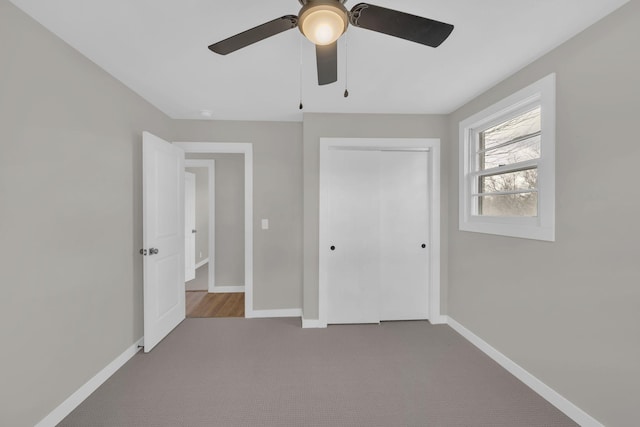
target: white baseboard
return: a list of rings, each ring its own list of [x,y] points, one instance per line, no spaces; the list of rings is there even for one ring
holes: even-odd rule
[[[213,287],[213,292],[210,293],[232,293],[245,292],[245,286],[217,286],[217,285]]]
[[[328,326],[325,324],[321,323],[319,319],[306,319],[302,316],[302,328],[325,328]]]
[[[465,338],[490,357],[505,369],[574,421],[583,427],[603,427],[603,425],[557,392],[545,384],[509,358],[453,319],[447,316],[441,316],[445,318],[449,326]]]
[[[301,317],[302,313],[302,310],[298,308],[294,309],[286,309],[264,310],[254,310],[250,313],[246,313],[244,317],[251,318],[266,318],[289,317]]]
[[[209,258],[206,258],[196,264],[195,265],[195,269],[197,269],[203,266],[209,262]]]
[[[38,423],[34,427],[54,427],[59,423],[87,398],[92,393],[129,360],[140,350],[139,346],[143,345],[143,338],[142,338],[127,349],[77,390],[56,408]]]
[[[446,315],[441,315],[436,317],[428,319],[429,320],[430,324],[434,325],[447,324],[448,319]]]

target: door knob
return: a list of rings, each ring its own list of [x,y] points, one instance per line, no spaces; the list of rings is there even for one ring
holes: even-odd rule
[[[151,255],[158,254],[159,250],[156,248],[150,248],[149,250],[149,254]]]
[[[335,250],[335,246],[332,245],[330,248],[331,251],[334,251]]]
[[[422,248],[426,248],[426,244],[423,243],[421,246]]]

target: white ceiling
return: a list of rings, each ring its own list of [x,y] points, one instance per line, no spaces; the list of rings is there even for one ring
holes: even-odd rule
[[[300,61],[302,56],[302,98],[305,112],[362,113],[411,113],[444,114],[449,113],[519,69],[560,44],[629,0],[370,0],[374,4],[454,24],[455,28],[449,39],[435,49],[355,27],[348,28],[348,98],[343,97],[345,86],[345,36],[339,42],[339,81],[321,88],[317,84],[314,48],[295,28],[226,56],[210,53],[207,45],[286,14],[297,14],[301,4],[296,0],[49,0],[10,0],[16,5],[134,91],[174,119],[202,119],[201,110],[211,110],[213,120],[302,120],[302,113],[298,108],[300,93]],[[345,6],[350,9],[359,1],[349,0]]]

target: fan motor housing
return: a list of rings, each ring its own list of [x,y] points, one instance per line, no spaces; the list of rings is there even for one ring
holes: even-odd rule
[[[304,6],[308,4],[309,3],[316,1],[314,0],[299,0],[299,3]],[[343,4],[348,0],[335,0],[331,3],[339,3]]]

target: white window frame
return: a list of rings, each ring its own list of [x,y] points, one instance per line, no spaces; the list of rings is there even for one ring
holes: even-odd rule
[[[555,74],[551,74],[459,123],[459,230],[547,241],[555,241],[555,128],[556,120],[555,103],[556,81]],[[541,154],[539,159],[527,162],[538,167],[538,217],[515,217],[483,216],[474,214],[472,198],[476,191],[473,186],[475,169],[472,158],[476,139],[481,132],[529,110],[537,105],[541,106],[541,141],[540,146]]]

